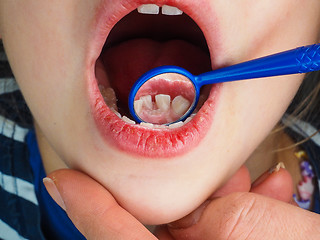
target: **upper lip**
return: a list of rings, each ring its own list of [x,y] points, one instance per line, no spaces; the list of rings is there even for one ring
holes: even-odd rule
[[[112,1],[106,0],[101,2],[97,10],[91,42],[87,57],[88,83],[89,95],[94,117],[100,131],[105,139],[109,142],[122,150],[143,156],[150,157],[170,157],[182,154],[193,147],[197,145],[206,134],[211,124],[213,116],[213,101],[216,101],[217,93],[220,87],[214,88],[208,100],[193,121],[178,129],[170,130],[152,130],[154,129],[143,130],[139,127],[130,125],[124,122],[114,115],[106,105],[98,91],[97,84],[93,84],[95,81],[94,68],[95,62],[99,56],[110,31],[119,20],[142,4],[156,4],[160,6],[165,5],[175,6],[187,14],[196,22],[203,32],[206,38],[212,40],[208,42],[209,49],[213,49],[211,45],[214,41],[216,51],[218,43],[217,31],[208,32],[207,26],[212,25],[213,16],[204,0],[136,0],[132,1],[128,0]],[[212,67],[216,68],[214,62],[214,55],[210,51]]]

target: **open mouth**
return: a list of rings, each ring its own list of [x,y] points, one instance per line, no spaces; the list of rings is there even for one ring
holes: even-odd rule
[[[167,5],[143,4],[132,10],[114,23],[111,28],[104,31],[105,39],[98,57],[94,64],[94,82],[89,84],[92,100],[95,120],[103,136],[111,143],[122,150],[148,157],[168,157],[183,153],[191,146],[196,146],[204,135],[212,120],[213,114],[213,100],[216,100],[218,85],[209,86],[202,89],[200,101],[197,108],[198,114],[194,114],[184,122],[180,122],[167,126],[145,123],[137,124],[132,120],[128,110],[128,95],[133,84],[144,72],[156,67],[166,65],[174,65],[182,67],[197,75],[211,70],[210,55],[205,37],[197,24],[185,13],[177,7]],[[162,109],[174,108],[178,110],[182,106],[164,100],[163,93],[155,96],[148,96],[143,98],[143,106],[151,106],[153,112],[158,112]],[[161,104],[155,101],[159,100]]]

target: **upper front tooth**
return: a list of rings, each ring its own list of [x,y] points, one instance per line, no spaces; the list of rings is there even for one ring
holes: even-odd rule
[[[162,14],[167,15],[182,15],[183,13],[184,12],[179,9],[178,8],[166,5],[163,5],[162,8]]]
[[[160,10],[160,7],[155,4],[143,4],[138,7],[138,12],[144,14],[159,14]]]

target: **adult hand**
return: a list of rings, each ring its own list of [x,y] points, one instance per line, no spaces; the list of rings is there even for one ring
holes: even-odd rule
[[[306,239],[310,240],[315,239],[319,239],[320,233],[320,216],[311,212],[302,209],[296,206],[292,199],[292,180],[289,173],[278,165],[278,168],[272,172],[268,172],[261,176],[251,187],[250,192],[242,192],[232,193],[238,180],[243,181],[244,175],[239,178],[239,172],[224,186],[222,190],[214,193],[210,201],[186,217],[158,230],[157,235],[162,239],[170,240],[175,239],[189,239],[198,240],[213,239],[217,240],[222,239],[234,240],[244,239],[248,240],[253,239],[260,239],[258,240],[271,239]]]
[[[292,197],[292,185],[289,173],[283,169],[273,173],[266,173],[251,186],[248,171],[243,167],[219,190],[207,201],[194,212],[182,219],[166,226],[159,227],[156,232],[157,237],[164,240],[177,239],[297,239],[318,239],[318,228],[320,220],[318,215],[300,209],[290,204]],[[75,225],[87,239],[156,239],[148,230],[131,215],[118,205],[116,201],[108,191],[88,176],[73,170],[59,170],[49,175],[49,179],[44,181],[49,192],[60,206],[65,209],[68,215]],[[248,192],[251,187],[251,193]]]
[[[73,170],[62,169],[54,172],[44,179],[44,183],[48,191],[52,197],[67,213],[69,217],[81,233],[88,239],[112,239],[116,240],[120,239],[127,240],[152,240],[156,239],[141,223],[119,205],[113,197],[105,188],[88,176],[80,172]]]

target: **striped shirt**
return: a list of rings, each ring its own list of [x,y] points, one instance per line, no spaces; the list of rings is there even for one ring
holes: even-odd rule
[[[76,229],[66,214],[51,198],[45,190],[42,180],[45,175],[32,124],[32,118],[29,110],[22,96],[18,86],[12,74],[3,50],[2,44],[0,44],[0,239],[11,240],[21,240],[28,239],[33,240],[52,239],[56,240],[63,239],[84,239],[80,232]]]

